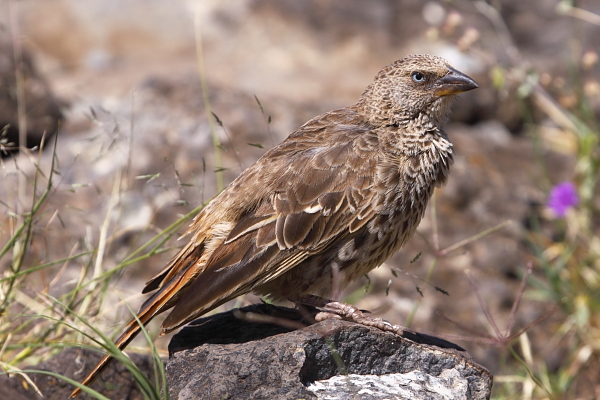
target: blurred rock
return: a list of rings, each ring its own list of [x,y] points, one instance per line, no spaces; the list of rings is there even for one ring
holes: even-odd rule
[[[56,373],[78,381],[100,360],[101,354],[89,350],[70,348],[45,361],[29,369],[32,369]],[[113,362],[96,382],[91,387],[111,399],[141,400],[145,398],[137,386],[134,378],[124,365],[118,362]],[[60,378],[41,373],[27,373],[42,394],[44,399],[53,400],[63,400],[67,398],[75,387]],[[0,379],[0,399],[25,400],[40,398],[35,392],[33,388],[17,375],[10,376],[2,375]],[[147,355],[131,354],[131,358],[138,368],[152,379],[154,371],[151,357]],[[83,393],[77,398],[82,400],[96,398]]]
[[[451,117],[452,121],[461,122],[472,125],[485,121],[493,120],[502,123],[512,134],[518,134],[522,132],[524,124],[522,107],[521,109],[515,95],[516,88],[508,88],[508,93],[503,91],[498,91],[493,88],[491,78],[486,74],[478,73],[471,76],[480,86],[483,90],[477,90],[467,96],[461,96],[453,110]]]
[[[489,399],[493,378],[486,369],[475,363],[463,349],[447,341],[423,334],[407,332],[400,336],[349,322],[331,319],[297,330],[293,328],[302,322],[302,314],[295,310],[261,304],[200,319],[187,326],[173,338],[169,348],[175,353],[167,363],[167,376],[170,395],[172,399],[218,399],[222,398],[243,399],[271,399],[320,398],[351,399],[358,395],[363,399],[385,398],[406,399]],[[411,389],[418,394],[413,397],[407,397]],[[194,349],[180,350],[187,347]]]
[[[55,97],[44,77],[38,72],[33,59],[27,50],[23,50],[20,66],[15,62],[15,55],[12,43],[0,37],[0,145],[4,147],[0,152],[0,156],[4,157],[17,151],[19,146],[19,103],[17,83],[17,68],[19,68],[22,75],[23,93],[26,119],[27,147],[32,148],[40,145],[43,135],[46,134],[46,144],[56,132],[60,121],[64,117],[61,109],[65,104]]]

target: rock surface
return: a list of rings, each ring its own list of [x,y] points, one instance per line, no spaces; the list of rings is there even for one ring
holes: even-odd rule
[[[463,400],[467,398],[469,388],[467,379],[463,377],[454,369],[443,371],[438,377],[417,371],[413,371],[405,374],[388,374],[380,376],[374,375],[363,375],[351,374],[343,376],[338,375],[327,380],[319,381],[309,385],[308,389],[316,394],[318,399],[334,399],[339,400],[354,399],[358,396],[362,400],[380,399],[425,400]]]
[[[302,323],[302,317],[297,311],[268,305],[259,305],[245,308],[229,312],[201,319],[184,329],[174,337],[170,345],[171,358],[167,364],[167,378],[171,399],[301,399],[317,398],[330,399],[361,398],[434,399],[489,399],[493,377],[485,368],[479,365],[460,347],[451,343],[428,335],[406,332],[403,337],[344,321],[332,319],[297,330],[292,327]],[[247,320],[259,318],[265,323],[252,323]],[[410,391],[419,394],[409,398]]]

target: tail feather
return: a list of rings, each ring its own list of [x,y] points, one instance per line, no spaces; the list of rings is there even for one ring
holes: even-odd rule
[[[144,326],[157,315],[167,310],[173,306],[173,300],[176,300],[181,294],[182,289],[186,286],[186,280],[182,279],[185,274],[181,274],[178,278],[172,281],[157,292],[144,303],[137,315],[137,319],[132,319],[127,325],[123,334],[115,342],[116,347],[122,350],[134,339],[141,330],[140,322]],[[106,355],[101,360],[82,382],[83,385],[88,386],[92,384],[95,380],[108,366],[112,361],[114,357],[110,355]],[[71,393],[70,398],[74,398],[81,392],[81,388],[77,388]]]

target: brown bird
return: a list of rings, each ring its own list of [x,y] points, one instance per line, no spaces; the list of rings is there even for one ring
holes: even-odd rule
[[[442,58],[429,55],[413,55],[392,63],[379,72],[355,105],[325,113],[310,120],[248,168],[198,214],[184,236],[189,235],[191,239],[160,273],[146,283],[143,293],[154,292],[140,308],[137,317],[145,325],[158,314],[173,308],[162,324],[162,335],[171,332],[241,294],[254,292],[272,299],[314,304],[316,299],[324,299],[383,263],[412,236],[423,215],[434,188],[445,183],[453,160],[453,147],[443,127],[449,113],[454,95],[479,87],[472,79],[454,68]],[[122,350],[141,330],[134,318],[115,343]],[[357,309],[342,303],[331,303],[319,302],[328,311],[352,318]],[[112,360],[108,354],[82,382],[88,386]],[[76,396],[80,390],[76,389],[71,396]]]

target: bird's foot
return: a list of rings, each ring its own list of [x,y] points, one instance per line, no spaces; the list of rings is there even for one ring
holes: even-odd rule
[[[353,306],[346,303],[330,300],[315,296],[310,296],[302,299],[299,303],[316,307],[322,311],[315,315],[315,321],[320,322],[331,318],[351,321],[369,327],[374,327],[386,332],[389,332],[401,335],[406,331],[413,332],[413,331],[402,326],[392,324],[380,318],[374,317],[367,311],[360,310]]]

